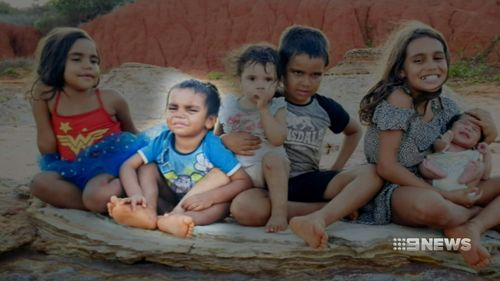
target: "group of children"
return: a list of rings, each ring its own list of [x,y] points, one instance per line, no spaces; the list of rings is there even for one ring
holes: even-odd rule
[[[500,209],[500,177],[490,177],[491,155],[487,145],[496,138],[496,130],[488,114],[480,110],[472,110],[463,115],[453,100],[440,94],[448,75],[449,53],[442,34],[419,22],[410,22],[398,29],[387,42],[382,75],[376,84],[360,102],[360,120],[368,126],[364,140],[367,164],[345,169],[345,165],[361,140],[363,132],[360,124],[337,101],[317,93],[329,60],[329,43],[322,31],[304,26],[291,26],[283,32],[277,49],[267,44],[248,45],[232,53],[227,60],[230,71],[238,80],[241,93],[225,95],[222,99],[214,84],[189,79],[176,85],[167,94],[166,129],[153,139],[138,133],[131,119],[126,101],[115,91],[97,89],[99,78],[99,53],[93,40],[83,30],[71,28],[55,29],[42,40],[37,51],[37,78],[32,89],[32,106],[37,128],[37,144],[42,155],[40,163],[42,170],[30,183],[33,195],[57,207],[107,212],[118,223],[146,229],[157,229],[186,239],[192,236],[194,226],[214,223],[230,215],[241,225],[264,226],[267,232],[281,232],[288,227],[312,247],[322,249],[328,245],[327,226],[345,217],[367,224],[395,223],[412,226],[428,226],[442,229],[447,237],[472,238],[472,250],[460,253],[472,267],[483,267],[489,264],[489,253],[480,243],[481,232],[500,226],[496,211]],[[335,163],[327,171],[318,169],[322,142],[327,130],[345,136]]]

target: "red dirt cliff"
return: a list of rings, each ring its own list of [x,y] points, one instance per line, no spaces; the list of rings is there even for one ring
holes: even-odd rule
[[[10,24],[0,22],[0,60],[9,58],[30,56],[34,52],[39,39],[40,39],[41,35],[36,29],[32,27],[22,26],[18,26]]]
[[[500,0],[376,0],[246,0],[142,0],[122,7],[113,12],[82,25],[96,40],[103,57],[103,68],[108,69],[126,62],[136,62],[175,67],[189,73],[222,70],[222,59],[228,51],[245,43],[267,41],[277,45],[282,30],[292,24],[303,24],[319,28],[325,32],[331,42],[332,65],[338,63],[347,50],[379,45],[396,23],[404,19],[414,19],[422,21],[433,26],[445,34],[452,51],[454,60],[464,57],[472,57],[487,51],[489,62],[498,64],[500,55],[499,33],[500,19]],[[28,39],[33,32],[16,31],[14,36],[10,25],[0,24],[0,58],[25,55],[33,50],[39,37],[33,36]]]
[[[126,62],[139,62],[163,66],[172,66],[188,72],[197,71],[205,72],[222,69],[221,59],[231,49],[245,43],[267,41],[277,45],[282,30],[292,24],[303,24],[319,28],[325,32],[331,42],[332,64],[339,62],[345,52],[353,48],[376,46],[382,42],[395,23],[403,19],[417,19],[431,25],[444,33],[452,50],[454,59],[474,56],[488,48],[500,33],[500,1],[490,0],[471,1],[467,0],[382,0],[378,1],[358,0],[260,0],[253,1],[229,0],[206,1],[202,0],[143,0],[124,7],[110,14],[98,18],[82,27],[91,33],[96,40],[103,56],[103,67],[107,68]],[[496,45],[487,60],[497,62],[500,54],[500,43]]]

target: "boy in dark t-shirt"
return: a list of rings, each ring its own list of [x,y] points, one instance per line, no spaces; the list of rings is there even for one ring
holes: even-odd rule
[[[288,127],[288,136],[285,142],[287,153],[291,163],[289,187],[289,200],[301,202],[318,202],[325,201],[323,194],[329,182],[339,171],[344,165],[344,163],[339,163],[329,171],[325,172],[319,171],[319,164],[321,156],[321,147],[325,135],[328,129],[337,134],[342,133],[350,124],[354,133],[349,136],[352,141],[349,143],[355,148],[358,141],[357,122],[351,122],[348,114],[343,107],[332,99],[322,96],[318,94],[314,94],[306,104],[295,104],[288,100],[287,109],[289,106],[287,119]]]
[[[353,169],[342,171],[347,161],[355,149],[362,135],[362,131],[358,122],[350,117],[340,104],[317,93],[325,69],[329,62],[329,43],[324,34],[316,29],[303,26],[291,26],[283,32],[279,45],[280,65],[284,74],[284,95],[287,102],[288,118],[288,135],[285,145],[291,164],[288,193],[288,216],[292,230],[312,247],[322,249],[327,247],[328,236],[325,230],[327,226],[352,213],[369,201],[381,187],[383,181],[377,176],[374,165],[366,165]],[[240,193],[231,204],[232,215],[240,224],[257,226],[264,225],[269,217],[271,208],[269,196],[266,190],[253,188]],[[334,133],[344,133],[344,138],[338,157],[330,169],[325,171],[319,171],[320,149],[326,130],[330,130]],[[250,154],[258,145],[258,141],[250,135],[223,135],[223,143],[237,154]]]

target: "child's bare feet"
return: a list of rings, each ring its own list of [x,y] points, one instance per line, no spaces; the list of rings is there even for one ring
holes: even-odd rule
[[[157,222],[158,229],[162,231],[173,235],[180,238],[191,238],[193,233],[194,226],[195,226],[192,218],[188,216],[181,214],[166,214],[162,216],[159,216]]]
[[[118,196],[112,196],[107,204],[107,210],[110,217],[114,218],[115,214],[116,207],[120,205],[124,205],[124,200],[121,198],[116,197]]]
[[[468,223],[452,228],[444,230],[444,234],[449,238],[471,238],[471,249],[467,251],[459,251],[462,256],[467,264],[474,268],[478,269],[485,268],[490,262],[490,255],[486,248],[481,245],[480,238],[480,233],[478,228],[472,222],[468,222]]]
[[[144,229],[156,229],[156,224],[157,216],[156,211],[150,209],[145,207],[140,206],[136,206],[134,210],[132,210],[131,205],[126,203],[123,199],[118,198],[113,195],[107,205],[109,215],[117,222],[121,224]]]
[[[295,217],[290,220],[290,227],[294,233],[305,241],[311,247],[317,249],[323,249],[327,248],[328,236],[326,232],[325,225],[323,221],[319,219],[313,218],[309,216],[301,216],[299,217]]]
[[[279,216],[277,215],[271,215],[271,216],[266,224],[265,228],[267,232],[275,232],[284,231],[288,226],[286,215]]]

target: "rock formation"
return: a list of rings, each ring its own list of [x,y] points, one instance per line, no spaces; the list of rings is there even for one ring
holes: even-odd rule
[[[393,249],[393,237],[403,237],[435,238],[443,236],[436,230],[412,228],[394,225],[370,226],[338,222],[328,228],[329,236],[329,248],[324,251],[318,251],[309,247],[289,230],[281,233],[266,233],[262,227],[244,227],[228,222],[196,227],[193,239],[179,239],[158,231],[142,230],[118,225],[108,218],[81,211],[50,208],[32,209],[32,215],[38,230],[38,235],[32,246],[36,249],[51,254],[117,260],[127,263],[148,261],[165,264],[171,266],[202,270],[231,271],[249,273],[274,272],[313,272],[330,268],[336,268],[355,263],[361,265],[397,268],[413,260],[472,271],[457,253],[442,251],[403,251]],[[484,235],[483,242],[494,254],[490,268],[499,268],[500,260],[498,255],[500,234],[492,231]],[[489,272],[494,276],[499,277],[498,272]]]
[[[35,28],[26,26],[18,26],[10,24],[0,22],[0,60],[17,57],[22,57],[31,56],[35,50],[36,46],[41,35]]]
[[[361,0],[348,1],[344,0],[262,0],[252,1],[230,0],[209,1],[201,0],[180,1],[174,0],[140,0],[81,26],[95,38],[103,56],[103,68],[109,68],[127,62],[138,62],[162,66],[174,67],[189,73],[222,70],[221,60],[228,51],[243,44],[264,41],[278,44],[280,34],[290,24],[302,24],[320,28],[330,38],[331,48],[332,66],[339,62],[346,51],[355,48],[378,46],[397,22],[410,19],[420,20],[435,27],[445,35],[452,51],[454,59],[477,56],[486,52],[490,62],[499,62],[500,46],[497,42],[500,23],[500,6],[497,1],[485,0],[472,1],[462,0],[410,0],[406,1],[390,0],[375,1]]]

